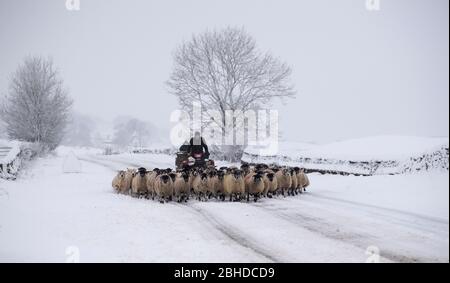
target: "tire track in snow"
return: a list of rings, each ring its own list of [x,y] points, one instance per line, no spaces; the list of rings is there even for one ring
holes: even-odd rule
[[[309,202],[307,199],[305,203],[297,205],[304,210],[300,212],[295,211],[291,213],[282,212],[293,208],[280,207],[272,208],[269,206],[256,203],[253,206],[266,211],[297,226],[325,237],[345,242],[360,248],[364,249],[376,242],[383,243],[383,237],[376,234],[376,228],[368,226],[369,230],[365,229],[362,233],[354,231],[346,231],[342,229],[334,222],[318,217],[312,216],[307,209],[303,209]],[[387,215],[364,210],[369,216],[372,221],[383,222],[389,222],[396,226],[401,226],[409,229],[413,229],[413,232],[400,229],[401,233],[415,238],[416,242],[424,236],[419,234],[425,232],[429,233],[430,237],[434,235],[442,235],[442,231],[448,231],[448,226],[440,228],[431,232],[425,228],[430,223],[420,223],[418,224],[405,220],[401,223],[391,221],[392,214]],[[396,251],[392,248],[383,247],[382,257],[395,262],[438,262],[444,259],[430,256],[404,255],[408,254],[409,250]],[[317,205],[322,202],[315,199],[312,204]],[[286,201],[291,202],[297,201],[299,199],[286,199]],[[323,208],[330,208],[329,202]],[[396,229],[388,226],[394,233]],[[328,215],[332,212],[324,210]],[[377,225],[383,225],[383,229],[387,227],[381,223]],[[375,230],[375,232],[370,233],[370,229]],[[410,217],[409,213],[405,213],[406,216]],[[343,207],[348,210],[347,206]],[[342,216],[347,217],[344,213]],[[304,198],[301,202],[305,202]],[[376,207],[376,209],[384,209]],[[355,227],[362,227],[358,225]],[[364,208],[363,204],[360,205]]]
[[[307,198],[311,196],[315,199],[311,200],[316,203],[319,202],[329,205],[331,202],[333,206],[337,205],[343,208],[357,209],[369,215],[378,216],[375,218],[395,225],[399,225],[417,231],[417,230],[428,233],[441,235],[445,231],[448,238],[448,232],[449,222],[442,219],[424,215],[415,214],[415,213],[388,208],[352,201],[317,195],[318,194],[310,195],[308,194],[305,201],[312,201]]]
[[[386,221],[396,225],[400,225],[412,229],[435,234],[439,234],[444,231],[448,231],[449,222],[443,219],[438,218],[395,209],[389,208],[347,200],[324,196],[309,192],[302,194],[302,201],[312,202],[316,204],[321,203],[325,204],[325,207],[331,207],[336,205],[342,208],[349,209],[356,209],[377,217],[373,217],[374,219]],[[275,198],[278,200],[289,202],[295,201],[297,199],[291,197],[287,198]],[[308,199],[309,197],[316,198],[315,200]],[[331,201],[332,206],[329,205]]]
[[[258,208],[267,211],[273,215],[294,225],[305,229],[311,232],[316,233],[326,238],[341,241],[355,246],[364,250],[371,245],[368,243],[374,242],[375,238],[369,235],[353,232],[342,231],[320,218],[304,215],[300,213],[289,214],[280,212],[276,209],[272,209],[258,205],[252,205]],[[381,256],[391,261],[400,262],[419,262],[419,259],[411,257],[400,255],[389,251],[383,250]]]
[[[370,208],[383,211],[390,212],[397,214],[401,214],[407,216],[421,219],[430,222],[434,222],[440,224],[444,224],[448,225],[450,221],[443,219],[439,218],[420,214],[418,214],[411,212],[404,211],[392,208],[382,207],[370,204],[367,204],[359,202],[353,201],[337,198],[325,196],[319,194],[311,193],[306,194],[314,198],[318,198],[327,200],[335,202],[338,202],[361,207]]]
[[[428,247],[426,250],[434,249],[437,254],[440,249],[435,245],[439,242],[441,246],[445,246],[448,251],[449,222],[440,218],[394,209],[388,208],[347,200],[313,194],[311,199],[304,199],[308,202],[321,203],[328,206],[333,206],[346,209],[350,211],[356,209],[367,215],[371,218],[379,222],[384,222],[380,229],[382,230],[388,227],[396,236],[409,237],[419,245],[427,243]],[[430,253],[428,254],[406,256],[393,251],[393,248],[384,250],[385,254],[399,261],[416,262],[448,262],[448,254],[437,257]],[[403,248],[403,254],[411,253],[411,249]],[[383,240],[382,235],[374,239]],[[378,231],[375,230],[374,234]]]
[[[234,228],[229,225],[224,225],[221,221],[205,210],[195,206],[189,204],[183,205],[196,213],[211,224],[214,228],[218,230],[226,236],[231,240],[241,246],[248,249],[264,258],[268,261],[273,262],[285,262],[280,258],[274,254],[274,252],[264,248],[252,241],[251,237],[244,235],[242,231]]]
[[[183,205],[175,203],[173,205],[180,207],[181,206],[188,208],[194,213],[199,216],[200,216],[205,220],[215,229],[223,235],[225,239],[227,239],[239,246],[249,250],[263,259],[268,262],[283,262],[279,259],[269,251],[257,245],[253,242],[242,236],[242,232],[229,226],[226,226],[221,223],[215,217],[203,210],[195,207],[189,204]],[[121,164],[127,166],[139,167],[144,166],[139,164],[134,164],[122,161],[110,160],[107,161],[103,159],[105,162],[83,157],[78,158],[84,161],[93,163],[107,168],[113,171],[117,171],[118,168],[111,164]]]

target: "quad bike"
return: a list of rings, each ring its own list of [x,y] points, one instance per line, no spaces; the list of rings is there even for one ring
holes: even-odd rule
[[[193,168],[202,167],[204,168],[211,165],[214,166],[214,161],[209,159],[209,157],[207,157],[205,153],[193,153],[192,156],[189,152],[179,151],[181,152],[177,152],[176,160],[175,161],[176,169],[179,170],[187,168]]]

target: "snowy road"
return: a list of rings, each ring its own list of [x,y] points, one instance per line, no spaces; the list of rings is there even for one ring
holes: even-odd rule
[[[15,182],[0,181],[0,261],[65,261],[67,247],[74,246],[79,249],[81,262],[111,261],[116,262],[220,262],[364,262],[368,258],[367,249],[373,247],[380,252],[382,261],[406,262],[449,262],[448,185],[448,172],[393,176],[364,177],[311,175],[312,186],[308,193],[297,197],[268,199],[256,203],[202,202],[191,201],[186,204],[162,204],[115,194],[109,186],[115,170],[130,166],[173,167],[173,158],[162,155],[128,155],[116,156],[82,155],[83,172],[79,174],[62,174],[61,169],[63,157],[57,157],[38,160],[22,178]]]

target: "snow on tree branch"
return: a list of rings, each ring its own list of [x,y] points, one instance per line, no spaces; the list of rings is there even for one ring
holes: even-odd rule
[[[245,112],[249,109],[257,108],[275,98],[294,97],[296,92],[290,82],[291,68],[271,55],[259,51],[253,38],[244,29],[227,28],[222,30],[208,31],[198,35],[194,35],[190,41],[185,42],[178,47],[174,54],[174,68],[167,83],[170,92],[178,98],[180,105],[184,110],[191,111],[193,101],[199,102],[203,109],[220,111],[221,115],[221,121],[214,120],[220,128],[225,129],[225,111],[229,110]]]
[[[72,105],[72,102],[63,86],[63,81],[60,77],[51,60],[38,57],[27,57],[12,76],[10,83],[9,91],[1,107],[2,117],[5,123],[8,136],[13,139],[39,143],[45,146],[49,149],[54,149],[61,141],[64,135],[64,131],[69,117],[69,111]]]

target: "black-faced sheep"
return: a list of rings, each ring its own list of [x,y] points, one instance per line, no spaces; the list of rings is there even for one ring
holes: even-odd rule
[[[196,196],[196,197],[199,201],[208,199],[207,198],[208,186],[208,177],[207,173],[203,172],[196,172],[198,173],[194,175],[194,177],[192,181],[192,186],[193,192]]]
[[[247,176],[252,170],[253,172],[254,167],[253,169],[252,167],[249,163],[245,163],[241,165],[240,168],[242,171],[244,176]]]
[[[204,172],[205,173],[207,174],[207,194],[208,198],[215,197],[213,198],[224,200],[224,194],[223,183],[225,171],[225,167],[221,167],[221,169],[210,168],[210,169]]]
[[[160,173],[160,169],[156,168],[153,169],[153,170],[147,173],[147,181],[146,186],[147,184],[147,190],[148,196],[152,198],[153,200],[156,195],[155,191],[154,186],[156,179],[156,178]]]
[[[275,173],[271,170],[266,170],[264,173],[264,178],[263,178],[265,186],[264,191],[264,195],[267,197],[272,198],[273,196],[273,194],[275,194],[278,188],[277,177],[276,179]]]
[[[245,178],[245,191],[247,195],[247,202],[250,201],[250,196],[251,194],[254,198],[255,203],[262,194],[263,194],[265,186],[264,184],[264,180],[263,178],[264,176],[262,172],[258,171],[258,172],[249,173]]]
[[[178,202],[187,201],[189,198],[190,189],[189,184],[189,174],[187,171],[177,172],[176,177],[174,183],[174,195],[177,199]]]
[[[225,171],[223,170],[218,170],[217,173],[217,187],[216,191],[217,197],[218,197],[223,200],[225,199],[224,188],[224,181]]]
[[[138,168],[137,172],[135,172],[133,177],[132,182],[131,188],[132,196],[138,196],[138,197],[147,195],[147,172],[145,168],[141,167],[142,168]]]
[[[229,197],[230,201],[232,201],[234,196],[235,201],[236,200],[240,200],[245,193],[245,184],[244,180],[243,173],[242,171],[236,168],[228,168],[224,177],[223,186],[225,196]]]
[[[167,172],[166,172],[159,174],[156,178],[154,185],[154,187],[155,193],[161,203],[164,203],[164,201],[171,201],[174,193],[174,184],[171,177]]]
[[[291,186],[288,190],[288,195],[294,196],[295,195],[299,192],[297,192],[298,186],[298,179],[297,174],[295,170],[295,168],[288,168],[290,169],[291,177],[292,183],[291,181]]]

